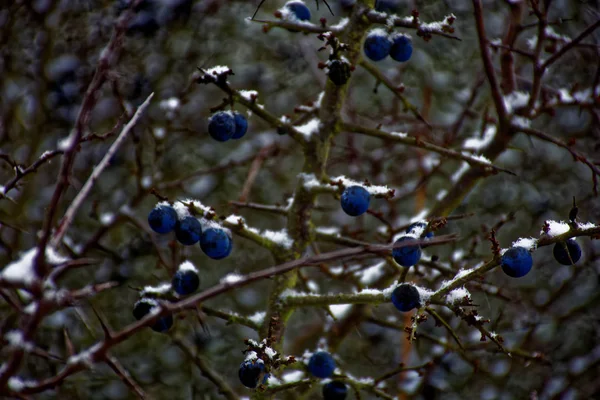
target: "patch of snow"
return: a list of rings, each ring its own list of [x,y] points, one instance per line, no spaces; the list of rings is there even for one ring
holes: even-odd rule
[[[368,285],[372,284],[384,275],[386,262],[382,261],[357,273],[360,278],[360,282],[364,285]]]
[[[464,287],[460,287],[462,288],[457,288],[451,291],[447,294],[446,299],[449,303],[454,303],[463,301],[466,297],[470,298],[471,297],[470,292]]]
[[[11,330],[4,335],[4,339],[8,342],[8,345],[14,348],[22,349],[26,351],[30,351],[33,349],[33,345],[24,339],[22,331],[16,330]]]
[[[282,378],[285,383],[290,383],[299,381],[303,379],[305,375],[303,371],[295,370],[297,371],[288,371],[283,374]]]
[[[331,227],[317,227],[316,230],[319,233],[326,235],[339,235],[340,233],[340,228],[338,227],[333,226]]]
[[[533,238],[520,238],[518,239],[512,243],[512,247],[521,247],[525,248],[529,251],[532,251],[536,249],[537,245],[537,239]]]
[[[313,118],[305,124],[304,125],[293,127],[304,136],[307,141],[310,140],[311,136],[315,133],[319,131],[321,125],[321,121],[317,118]]]
[[[598,226],[590,222],[586,222],[588,223],[578,223],[578,228],[582,230],[594,229]]]
[[[338,31],[338,32],[342,30],[347,26],[349,22],[349,18],[348,17],[344,17],[339,20],[337,24],[330,26],[330,29],[333,31]]]
[[[35,247],[30,249],[21,255],[21,258],[7,265],[0,273],[0,279],[1,279],[13,284],[19,284],[28,285],[32,284],[36,276],[34,268],[34,263],[37,253],[37,248]],[[46,246],[46,262],[53,266],[63,263],[69,260],[69,259],[58,254],[51,246]]]
[[[145,286],[140,292],[140,296],[143,297],[148,294],[164,294],[168,293],[171,289],[171,283],[163,283],[163,284],[156,286]]]
[[[455,183],[467,172],[469,168],[469,164],[467,162],[463,161],[460,166],[454,173],[450,178],[453,183]]]
[[[193,263],[187,260],[186,260],[179,265],[178,270],[191,270],[195,272],[198,272],[198,270],[193,264]]]
[[[291,248],[294,242],[292,238],[288,234],[287,229],[282,229],[284,230],[276,231],[266,230],[262,231],[261,236],[262,236],[271,241],[287,249]]]
[[[229,273],[222,278],[220,279],[220,283],[225,284],[232,284],[241,281],[243,278],[243,276],[237,273]]]
[[[485,130],[482,137],[473,137],[466,139],[463,145],[463,149],[477,150],[481,150],[486,148],[490,144],[494,138],[497,130],[495,125],[488,125]]]
[[[351,311],[352,304],[338,304],[334,305],[330,305],[329,307],[333,315],[338,319],[342,318],[349,313],[350,309]]]
[[[266,316],[266,312],[262,311],[259,311],[254,314],[248,317],[248,319],[258,325],[262,325]]]
[[[570,226],[566,223],[562,221],[559,222],[551,220],[544,221],[549,225],[549,229],[547,235],[547,236],[551,237],[558,236],[567,232],[570,230]],[[540,233],[542,236],[544,233],[543,229]]]
[[[390,132],[389,134],[394,137],[403,138],[408,138],[408,134],[407,133],[399,132]]]
[[[216,76],[225,73],[231,69],[227,66],[220,65],[222,66],[216,66],[207,70],[206,69],[206,74]]]
[[[255,90],[239,90],[238,92],[241,97],[248,101],[253,101],[253,99],[257,99],[258,97],[258,92]]]
[[[111,224],[113,223],[115,218],[114,214],[110,213],[104,213],[100,215],[100,220],[101,224],[106,226]]]
[[[527,106],[530,97],[528,93],[520,91],[514,91],[503,97],[504,104],[506,109],[509,114],[516,110]]]

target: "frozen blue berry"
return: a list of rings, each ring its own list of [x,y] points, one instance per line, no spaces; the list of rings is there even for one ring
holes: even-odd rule
[[[197,272],[192,269],[180,269],[174,274],[172,281],[172,286],[175,291],[176,292],[181,295],[188,295],[193,293],[199,288],[200,280]]]
[[[328,352],[322,351],[318,351],[313,354],[310,359],[308,365],[308,369],[310,373],[316,377],[321,378],[328,378],[332,376],[336,366],[335,360],[333,358]]]
[[[582,253],[581,249],[578,243],[573,239],[569,239],[565,242],[557,242],[553,249],[553,253],[554,257],[560,264],[565,265],[572,265],[578,262],[581,257]]]
[[[370,194],[364,187],[360,186],[351,186],[346,188],[342,194],[341,199],[341,207],[345,213],[351,216],[358,216],[366,212],[369,206],[370,200]]]
[[[400,62],[404,62],[409,60],[412,54],[413,49],[411,40],[407,35],[397,34],[392,37],[392,45],[390,51],[390,57],[396,61]]]
[[[202,233],[201,225],[199,221],[195,218],[191,216],[188,216],[183,219],[178,221],[175,228],[175,234],[177,239],[181,244],[186,245],[192,245],[198,242]]]
[[[331,381],[323,386],[322,394],[324,400],[345,400],[347,396],[347,387],[345,383],[341,381]]]
[[[415,222],[417,223],[413,223],[406,229],[405,233],[413,235],[418,232],[421,232],[426,229],[428,224],[424,222]],[[434,236],[434,233],[430,231],[425,234],[425,238],[430,238]]]
[[[208,228],[202,234],[200,240],[200,245],[204,253],[211,258],[216,259],[221,259],[227,257],[230,253],[232,249],[232,241],[230,237],[223,229],[215,228]]]
[[[516,278],[525,276],[531,269],[533,263],[532,256],[526,248],[522,247],[512,247],[504,253],[501,259],[501,266],[504,273],[511,277],[515,277]]]
[[[264,365],[261,361],[255,360],[247,360],[242,362],[239,369],[238,374],[240,380],[243,385],[249,388],[256,388],[260,380],[260,376],[264,371]]]
[[[208,131],[211,137],[217,141],[224,142],[230,139],[234,134],[236,130],[236,126],[234,117],[232,113],[224,111],[220,111],[210,116],[208,127]]]
[[[409,267],[414,265],[420,260],[421,256],[421,248],[417,243],[416,245],[412,245],[395,248],[393,249],[392,254],[395,261],[400,265],[404,267]],[[410,236],[403,236],[397,240],[394,244],[398,244],[407,241],[416,241],[416,239]]]
[[[160,205],[151,210],[148,216],[148,222],[152,230],[158,233],[164,234],[170,232],[175,228],[177,221],[177,214],[173,207],[166,205]]]
[[[238,139],[242,137],[246,134],[248,126],[248,123],[246,118],[243,114],[238,112],[234,112],[235,131],[233,135],[232,134],[232,139]]]
[[[376,3],[375,8],[377,11],[389,13],[396,13],[399,7],[399,1],[397,0],[376,0]]]
[[[152,299],[143,298],[136,302],[134,306],[133,313],[134,317],[138,320],[142,319],[156,307],[158,307],[158,303]],[[151,329],[157,332],[164,332],[168,331],[173,324],[173,319],[172,315],[166,315],[168,316],[161,317],[155,322]]]
[[[391,298],[392,302],[397,309],[403,312],[407,312],[411,310],[420,306],[420,301],[421,301],[419,293],[415,286],[408,284],[401,284],[397,287],[396,287],[392,293]]]
[[[363,46],[365,55],[370,59],[374,61],[379,61],[385,59],[389,55],[392,43],[388,36],[386,32],[380,29],[369,32],[366,38]]]
[[[311,16],[310,10],[308,8],[302,1],[288,1],[284,7],[288,9],[297,19],[302,21],[306,21],[310,20]]]

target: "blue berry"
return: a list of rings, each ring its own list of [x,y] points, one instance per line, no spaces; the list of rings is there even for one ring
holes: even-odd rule
[[[148,216],[148,222],[152,230],[158,233],[162,234],[167,233],[171,231],[175,228],[177,221],[177,214],[173,207],[166,205],[160,205],[151,210]]]
[[[578,262],[581,257],[582,253],[581,249],[578,243],[573,239],[569,239],[565,242],[557,242],[553,249],[553,253],[554,257],[560,264],[565,265],[572,265]]]
[[[284,7],[288,9],[297,19],[302,21],[306,21],[310,20],[311,16],[310,10],[308,8],[302,1],[288,1]]]
[[[522,247],[512,247],[504,253],[501,259],[501,266],[504,273],[511,277],[515,277],[516,278],[525,276],[531,269],[533,263],[532,256],[526,248]]]
[[[172,286],[175,291],[176,292],[181,295],[188,295],[193,293],[199,288],[200,280],[197,272],[191,269],[180,269],[174,274],[172,281]]]
[[[411,246],[405,246],[393,249],[392,254],[395,261],[400,265],[404,267],[409,267],[414,265],[420,260],[421,256],[421,249],[419,245],[413,245]],[[394,244],[401,243],[405,241],[415,241],[416,239],[412,237],[408,236],[403,236],[397,240]]]
[[[236,126],[233,114],[231,112],[219,111],[211,116],[209,120],[208,129],[209,135],[214,139],[221,142],[224,142],[230,139],[234,134],[236,130]]]
[[[246,118],[243,114],[238,112],[234,112],[235,131],[231,138],[234,139],[238,139],[242,137],[246,134],[248,126],[248,123]]]
[[[323,386],[322,394],[324,400],[345,400],[347,395],[347,387],[345,383],[341,381],[332,381]]]
[[[261,361],[255,360],[247,360],[242,362],[239,369],[238,374],[240,380],[243,385],[249,388],[257,388],[260,378],[260,377],[264,370],[264,365]]]
[[[328,378],[332,376],[336,366],[335,360],[333,358],[328,352],[323,351],[319,351],[314,353],[311,357],[309,361],[308,368],[309,372],[316,377],[321,378]]]
[[[407,312],[411,310],[420,306],[420,301],[421,301],[419,293],[415,286],[408,284],[401,284],[395,288],[392,294],[391,298],[392,302],[397,309],[403,312]]]
[[[393,13],[395,13],[399,7],[399,1],[397,0],[376,0],[376,2],[375,9],[380,12]]]
[[[374,61],[379,61],[385,59],[389,55],[392,44],[388,36],[384,31],[380,30],[376,30],[369,33],[366,38],[363,46],[365,55],[370,59]]]
[[[134,304],[133,314],[137,321],[144,318],[147,314],[151,312],[153,308],[157,307],[157,304],[155,300],[143,298],[138,301]],[[157,332],[164,332],[168,331],[173,324],[173,319],[172,315],[168,315],[158,319],[151,328],[153,330]]]
[[[346,188],[342,194],[341,199],[341,206],[345,213],[351,216],[358,216],[366,212],[369,206],[370,200],[370,194],[364,187],[360,186],[351,186]]]
[[[199,221],[195,218],[191,216],[188,216],[183,219],[178,221],[175,230],[175,234],[177,239],[181,244],[186,245],[192,245],[198,242],[202,233],[201,225]]]
[[[396,61],[400,62],[404,62],[409,60],[412,54],[413,49],[411,39],[403,34],[397,34],[392,37],[392,45],[390,51],[390,57]]]
[[[211,258],[216,259],[221,259],[227,257],[230,253],[232,249],[232,241],[228,234],[224,230],[216,228],[208,228],[202,234],[200,240],[200,245],[204,253]]]
[[[426,229],[428,224],[424,222],[415,222],[417,223],[413,223],[404,231],[408,234],[413,234],[417,231],[421,231],[421,229]],[[434,233],[430,231],[425,234],[425,238],[430,238],[434,236]]]

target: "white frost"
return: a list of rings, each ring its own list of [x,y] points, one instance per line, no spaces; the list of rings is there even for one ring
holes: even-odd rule
[[[486,148],[491,142],[496,134],[496,125],[489,125],[485,130],[482,137],[473,137],[466,139],[463,145],[463,149],[480,150]]]
[[[272,241],[281,246],[288,249],[291,248],[294,242],[292,238],[288,234],[287,230],[285,229],[278,231],[274,231],[268,230],[262,231],[261,235],[267,239]]]
[[[447,294],[446,299],[449,303],[454,303],[462,301],[467,297],[471,296],[469,292],[465,287],[460,287],[462,288],[458,288],[451,291]]]

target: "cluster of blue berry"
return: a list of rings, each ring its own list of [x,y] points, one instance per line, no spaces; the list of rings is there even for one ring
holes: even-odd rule
[[[260,382],[265,383],[268,378],[269,374],[265,372],[265,362],[259,358],[251,358],[244,361],[240,366],[238,374],[240,380],[243,385],[249,388],[256,388]],[[332,377],[336,368],[336,364],[331,354],[325,351],[316,351],[310,358],[308,364],[308,372],[316,378],[327,379]],[[324,400],[345,400],[347,393],[347,386],[342,380],[334,380],[324,384],[322,391]]]
[[[157,299],[151,296],[164,297],[171,289],[181,296],[187,296],[192,294],[199,288],[200,282],[198,271],[190,262],[185,262],[180,265],[178,270],[173,276],[170,287],[167,286],[165,291],[158,290],[154,291],[145,289],[142,293],[141,299],[136,302],[133,309],[133,314],[136,320],[140,320],[153,311],[157,312],[160,308]],[[159,318],[151,327],[152,330],[163,333],[168,331],[173,326],[173,316],[169,314]]]
[[[404,62],[409,60],[413,52],[412,42],[410,36],[400,33],[394,33],[390,34],[385,30],[378,28],[368,33],[363,46],[364,52],[367,57],[373,61],[380,61],[384,59],[389,55],[394,60],[400,62]]]
[[[216,227],[211,227],[203,230],[200,221],[196,218],[190,215],[184,217],[179,219],[177,213],[173,207],[167,203],[160,203],[148,214],[148,221],[151,228],[157,233],[164,234],[174,231],[177,239],[182,245],[193,245],[200,241],[200,246],[204,253],[211,258],[216,260],[224,258],[228,256],[232,249],[232,240],[228,233],[224,230]]]
[[[529,273],[533,264],[532,256],[527,248],[515,246],[510,248],[502,255],[501,266],[504,273],[509,276],[517,278],[522,277]],[[554,246],[553,251],[553,255],[556,261],[563,265],[572,265],[578,262],[582,254],[581,248],[575,239],[569,239],[564,242],[557,242]]]
[[[247,133],[248,123],[246,117],[242,114],[236,111],[231,112],[229,111],[218,111],[211,116],[209,120],[208,129],[209,135],[214,139],[220,142],[224,142],[230,139],[240,139]]]

